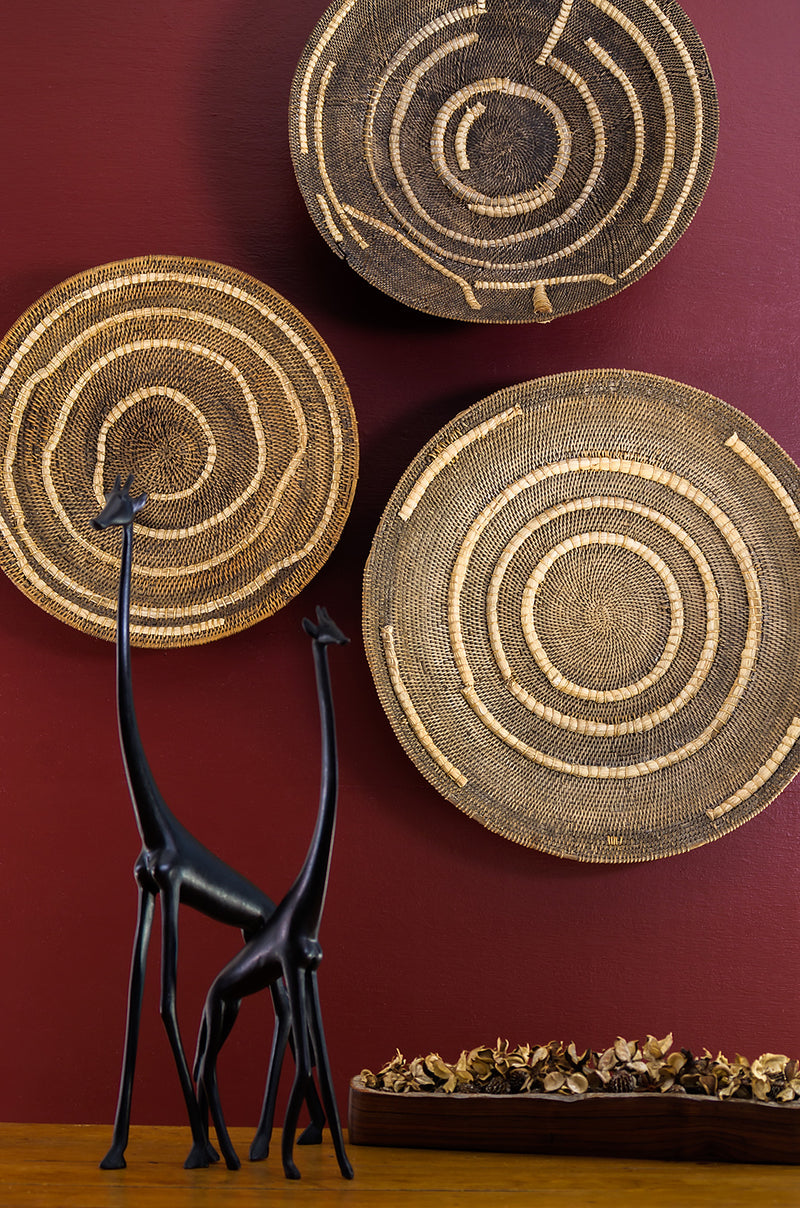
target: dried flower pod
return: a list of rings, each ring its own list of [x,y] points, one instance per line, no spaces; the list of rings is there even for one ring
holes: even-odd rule
[[[485,1079],[491,1075],[494,1069],[493,1051],[488,1048],[482,1048],[480,1049],[473,1049],[468,1056],[467,1063],[469,1071],[475,1080]]]
[[[643,1048],[645,1057],[657,1061],[663,1060],[669,1051],[673,1043],[673,1033],[671,1032],[662,1040],[658,1040],[649,1034]]]
[[[527,1068],[516,1066],[509,1070],[507,1077],[508,1086],[511,1093],[521,1093],[530,1091],[533,1079],[532,1071]]]
[[[606,1090],[614,1092],[649,1091],[714,1096],[720,1099],[742,1098],[774,1103],[792,1103],[800,1098],[800,1060],[774,1053],[765,1053],[751,1063],[738,1052],[732,1062],[721,1053],[714,1056],[706,1047],[696,1056],[688,1049],[671,1051],[672,1033],[660,1040],[649,1034],[643,1044],[618,1037],[613,1046],[603,1051],[586,1050],[579,1053],[574,1043],[567,1046],[557,1040],[533,1049],[528,1045],[511,1046],[508,1040],[498,1038],[495,1048],[486,1046],[462,1052],[454,1066],[435,1053],[406,1062],[400,1051],[376,1073],[364,1068],[359,1076],[364,1087],[396,1093],[522,1093],[532,1091],[573,1095]]]
[[[444,1062],[438,1053],[432,1053],[425,1058],[424,1065],[426,1071],[432,1079],[441,1083],[447,1082],[451,1078],[453,1074],[452,1068]]]
[[[626,1040],[622,1037],[618,1037],[614,1045],[614,1052],[619,1062],[629,1062],[633,1057],[633,1050]]]
[[[493,1094],[502,1094],[509,1093],[509,1086],[505,1077],[499,1074],[497,1074],[488,1079],[481,1087],[482,1093]]]
[[[592,1055],[591,1050],[585,1050],[579,1054],[574,1043],[571,1043],[566,1050],[566,1055],[575,1067],[581,1068]]]
[[[612,1075],[608,1085],[609,1090],[616,1093],[629,1093],[635,1090],[637,1086],[636,1076],[630,1071],[623,1068],[615,1071]]]
[[[612,1047],[603,1052],[598,1060],[597,1067],[600,1072],[609,1071],[613,1069],[618,1059],[614,1048]]]
[[[566,1076],[561,1072],[556,1070],[547,1074],[544,1080],[543,1088],[546,1093],[550,1093],[561,1090],[566,1085]]]

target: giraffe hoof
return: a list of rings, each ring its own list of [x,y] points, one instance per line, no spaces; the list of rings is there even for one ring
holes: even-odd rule
[[[210,1160],[208,1152],[205,1144],[195,1143],[192,1148],[184,1163],[184,1169],[190,1169],[205,1168],[209,1166]]]
[[[352,1166],[347,1158],[345,1156],[340,1162],[340,1170],[342,1175],[345,1179],[352,1180],[354,1177],[354,1172]]]
[[[287,1179],[296,1180],[300,1179],[301,1175],[299,1170],[293,1161],[284,1161],[284,1174]]]
[[[305,1129],[296,1142],[299,1145],[316,1145],[321,1143],[322,1139],[322,1131],[321,1127],[314,1123],[310,1123]]]
[[[250,1161],[263,1161],[269,1156],[269,1141],[267,1137],[259,1134],[254,1137],[249,1150],[249,1157]]]
[[[125,1169],[127,1164],[123,1152],[112,1147],[108,1152],[100,1163],[99,1168],[104,1170]]]

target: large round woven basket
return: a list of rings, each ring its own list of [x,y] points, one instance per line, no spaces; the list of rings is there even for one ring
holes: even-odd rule
[[[646,374],[603,370],[547,377],[494,394],[454,419],[428,443],[402,477],[381,519],[364,576],[364,629],[368,659],[383,706],[406,752],[434,786],[469,815],[515,842],[574,859],[614,862],[645,860],[688,850],[740,826],[770,802],[798,771],[800,754],[800,471],[774,441],[742,413],[698,390]]]
[[[175,646],[208,641],[246,627],[278,609],[310,580],[327,558],[348,515],[357,476],[358,447],[352,404],[339,368],[317,333],[293,307],[267,286],[234,269],[197,259],[148,257],[101,266],[61,283],[24,314],[0,345],[0,446],[4,455],[0,505],[0,563],[19,588],[50,613],[87,632],[114,639],[121,542],[117,531],[95,532],[90,526],[116,476],[133,475],[133,491],[149,495],[134,530],[131,619],[132,640],[138,645]]]
[[[713,166],[718,126],[716,93],[703,46],[692,24],[673,0],[480,0],[460,7],[437,0],[346,0],[327,9],[305,48],[295,76],[290,107],[291,153],[301,192],[320,234],[357,272],[397,300],[446,318],[490,322],[546,321],[610,297],[652,268],[684,231],[702,198]]]

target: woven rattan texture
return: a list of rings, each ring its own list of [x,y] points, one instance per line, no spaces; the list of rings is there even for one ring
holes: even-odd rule
[[[321,235],[365,279],[410,306],[448,318],[489,322],[545,321],[604,300],[634,281],[655,264],[684,231],[700,202],[713,166],[719,116],[714,86],[703,45],[676,2],[633,0],[483,0],[457,7],[440,0],[347,0],[328,9],[308,42],[294,78],[290,110],[291,150],[300,189]]]
[[[602,370],[546,378],[499,392],[457,417],[431,440],[401,478],[378,527],[365,573],[364,626],[368,657],[382,704],[406,752],[434,786],[469,815],[516,842],[570,858],[611,862],[646,860],[688,850],[738,827],[765,806],[796,775],[800,757],[800,470],[752,420],[713,397],[674,382],[640,373]]]
[[[347,387],[331,354],[308,322],[276,292],[239,271],[205,261],[148,256],[103,266],[68,280],[40,299],[18,322],[0,345],[0,445],[4,455],[0,511],[0,562],[15,583],[47,611],[82,630],[112,640],[115,634],[120,545],[117,532],[95,533],[90,526],[117,474],[134,474],[133,491],[149,493],[135,530],[131,617],[132,639],[137,645],[174,646],[208,641],[239,630],[276,611],[308,582],[327,558],[344,525],[355,487],[358,453],[355,422]]]

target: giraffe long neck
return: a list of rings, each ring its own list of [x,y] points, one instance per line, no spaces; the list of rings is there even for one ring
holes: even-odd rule
[[[308,934],[316,936],[321,918],[326,893],[335,828],[338,787],[338,766],[336,746],[334,714],[326,645],[319,643],[315,640],[312,646],[314,659],[321,727],[322,755],[320,798],[315,828],[303,866],[290,893],[294,897],[298,916],[302,921]]]
[[[119,736],[124,766],[131,799],[144,845],[153,849],[161,844],[166,826],[174,822],[157,788],[145,755],[138,727],[133,699],[130,648],[130,598],[133,538],[132,522],[122,527],[122,549],[117,618],[117,704]]]

